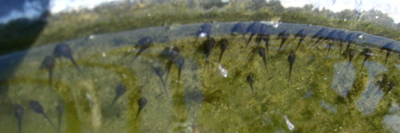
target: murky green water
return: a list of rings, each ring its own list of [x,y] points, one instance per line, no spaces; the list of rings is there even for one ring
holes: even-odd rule
[[[297,51],[290,82],[288,85],[289,65],[288,59],[289,52],[297,47],[298,40],[291,35],[279,53],[278,49],[281,42],[275,34],[287,28],[292,34],[301,29],[306,28],[309,35],[315,34],[320,28],[293,24],[282,24],[277,28],[272,28],[266,69],[257,51],[257,44],[253,39],[247,48],[242,37],[228,34],[235,23],[213,23],[212,36],[218,41],[223,38],[229,39],[229,46],[223,56],[222,61],[218,63],[220,51],[219,46],[214,48],[210,56],[209,68],[205,69],[205,55],[202,48],[205,38],[195,38],[194,34],[201,24],[184,25],[172,27],[157,27],[104,35],[95,35],[88,38],[67,42],[73,51],[73,56],[84,73],[80,73],[67,58],[56,59],[56,66],[53,73],[53,84],[49,86],[47,69],[38,70],[44,57],[53,53],[55,44],[30,50],[15,72],[14,77],[1,84],[8,85],[8,91],[3,94],[1,129],[17,133],[17,120],[13,117],[14,104],[21,104],[26,108],[22,123],[22,132],[57,132],[44,117],[29,109],[29,100],[36,100],[40,102],[51,121],[57,125],[61,122],[60,132],[226,132],[349,132],[387,132],[392,126],[384,122],[385,116],[391,114],[389,108],[398,101],[399,92],[397,87],[391,90],[379,82],[384,76],[387,81],[398,83],[398,56],[394,54],[390,55],[386,65],[384,61],[386,53],[379,48],[392,40],[363,34],[364,38],[357,41],[366,45],[353,45],[349,47],[357,52],[354,58],[349,65],[346,52],[339,53],[338,42],[335,42],[329,54],[326,47],[330,41],[323,41],[312,47],[316,40],[308,36]],[[162,83],[151,67],[160,66],[165,72],[168,60],[160,57],[161,50],[173,46],[178,47],[185,62],[181,75],[181,79],[178,83],[178,66],[172,65],[169,77],[163,76],[169,96],[164,93]],[[131,62],[139,49],[132,46],[142,38],[150,35],[156,42],[133,62]],[[110,108],[112,101],[116,95],[115,90],[119,84],[126,84],[127,91],[117,101],[114,106]],[[369,47],[373,53],[362,69],[361,65],[364,58],[362,51],[365,47]],[[137,120],[136,116],[139,108],[137,101],[142,97],[146,97],[149,103],[142,109]],[[253,93],[246,79],[249,73],[254,73]],[[62,102],[65,109],[60,117],[58,107]],[[260,47],[266,47],[263,42]]]
[[[321,16],[322,12],[318,15],[313,14],[305,8],[298,12],[294,8],[283,12],[275,11],[273,4],[269,4],[265,8],[249,6],[241,2],[228,4],[221,8],[205,11],[185,5],[157,5],[142,9],[131,9],[138,15],[134,20],[126,19],[115,22],[106,15],[102,15],[104,19],[96,19],[99,15],[80,20],[82,13],[73,21],[83,21],[80,25],[53,20],[38,39],[35,45],[93,34],[87,37],[66,42],[72,48],[72,55],[84,73],[78,71],[68,58],[58,58],[53,72],[52,84],[49,85],[48,70],[39,68],[46,56],[53,54],[56,44],[41,46],[28,50],[11,75],[0,74],[0,116],[0,131],[18,132],[18,124],[14,114],[15,104],[20,104],[25,109],[22,119],[22,132],[57,132],[58,128],[62,132],[215,132],[394,132],[399,131],[397,122],[399,118],[398,99],[400,93],[397,86],[399,82],[399,57],[395,52],[400,50],[398,46],[396,30],[370,23],[351,20],[345,21]],[[254,37],[247,48],[240,35],[232,36],[230,30],[237,21],[262,20],[270,20],[280,16],[282,21],[294,23],[280,23],[277,28],[270,28],[269,54],[266,59],[267,69],[257,51],[257,44]],[[350,64],[348,53],[344,50],[348,42],[344,43],[342,53],[339,52],[339,42],[335,41],[328,55],[329,40],[320,41],[314,48],[315,39],[310,38],[323,27],[302,24],[310,24],[340,28],[335,30],[353,30],[366,32],[355,32],[363,36],[350,46],[356,53]],[[196,23],[213,20],[220,21],[212,24],[212,36],[217,42],[223,38],[228,39],[229,45],[219,64],[218,59],[221,52],[219,44],[212,51],[209,58],[209,68],[205,68],[206,56],[203,52],[203,43],[207,38],[196,38],[195,33],[203,23]],[[173,46],[179,48],[181,56],[186,60],[178,82],[178,66],[174,63],[169,74],[163,76],[168,95],[164,91],[163,85],[153,68],[158,66],[167,71],[168,59],[159,55],[163,50]],[[151,37],[156,41],[133,62],[140,47],[134,47],[142,37]],[[40,102],[46,115],[54,123],[55,128],[40,114],[34,112],[28,103],[32,100]],[[279,52],[280,40],[276,35],[285,29],[292,33]],[[305,29],[308,35],[297,51],[296,49],[299,39],[293,36],[301,29]],[[3,63],[14,64],[21,52],[0,57]],[[117,85],[126,85],[126,92],[118,98],[114,106],[110,108],[116,94]],[[289,84],[289,69],[288,54],[293,50],[296,55]],[[380,48],[390,42],[394,42],[394,48],[385,65],[386,51]],[[114,33],[97,35],[92,33],[112,32],[123,29],[146,27],[162,25],[165,27],[154,27]],[[138,101],[142,96],[149,100],[136,119],[139,107]],[[364,47],[372,50],[371,56],[362,68]],[[254,74],[253,92],[246,78],[250,73]],[[156,12],[157,7],[172,9],[167,12]],[[127,12],[119,14],[121,18],[130,18]],[[65,14],[60,20],[71,17]],[[53,34],[61,30],[65,34]],[[252,23],[246,21],[246,27]],[[263,41],[260,46],[266,48]],[[248,33],[245,38],[250,38]]]

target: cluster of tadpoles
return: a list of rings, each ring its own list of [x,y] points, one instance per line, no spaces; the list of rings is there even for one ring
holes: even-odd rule
[[[239,22],[232,27],[231,31],[232,35],[237,34],[241,34],[244,40],[246,34],[250,33],[250,38],[245,42],[246,48],[255,34],[257,35],[255,40],[257,44],[257,52],[260,57],[262,57],[264,65],[267,69],[267,61],[266,52],[269,58],[269,43],[271,36],[267,31],[272,27],[257,21],[246,27],[245,23]],[[331,48],[335,41],[339,41],[340,51],[340,55],[342,52],[342,45],[344,42],[348,42],[346,49],[349,60],[349,65],[356,52],[354,49],[349,49],[350,45],[356,42],[357,38],[362,34],[351,32],[346,35],[346,31],[342,30],[337,30],[335,29],[329,32],[328,28],[323,28],[310,37],[313,39],[317,39],[313,46],[317,45],[320,41],[325,40],[329,41],[328,51],[328,55]],[[196,33],[196,37],[204,37],[208,38],[202,43],[203,52],[206,56],[204,69],[208,68],[209,61],[209,57],[213,49],[219,44],[221,50],[218,62],[221,62],[223,54],[229,45],[229,41],[227,39],[223,38],[218,41],[211,37],[211,33],[212,23],[205,23],[200,27]],[[72,52],[69,45],[60,42],[55,48],[52,55],[46,56],[42,63],[41,68],[46,68],[49,72],[49,84],[52,85],[52,73],[55,66],[55,58],[64,57],[70,59],[81,74],[85,74],[77,64],[72,56]],[[167,71],[166,74],[166,82],[168,79],[169,73],[174,63],[178,68],[178,83],[180,80],[181,72],[185,63],[185,59],[180,54],[179,48],[172,46],[171,47],[167,47],[160,53],[160,57],[166,60]],[[289,71],[288,83],[290,84],[291,71],[296,58],[295,51],[297,51],[303,41],[307,36],[306,29],[301,29],[295,34],[293,39],[299,38],[298,44],[294,52],[292,49],[288,55]],[[140,55],[143,52],[151,46],[155,41],[150,37],[142,37],[134,47],[140,47],[132,62],[136,60]],[[42,106],[36,101],[30,101],[30,108],[35,112],[43,115],[55,129],[56,127],[44,112]],[[165,70],[159,65],[151,67],[152,69],[159,78],[163,86],[165,94],[168,96],[168,92],[163,78],[165,74]],[[277,38],[282,40],[281,41],[278,51],[279,53],[287,40],[291,35],[287,29],[277,34]],[[21,121],[24,113],[24,109],[22,105],[17,104],[15,107],[15,116],[18,120],[19,130],[21,133]],[[116,87],[116,95],[109,109],[111,109],[120,96],[122,96],[126,91],[125,85],[121,84]],[[385,65],[389,56],[394,47],[394,42],[389,42],[380,49],[387,51],[385,62]],[[145,97],[141,97],[138,101],[139,110],[138,108],[136,119],[143,108],[144,108],[148,101]],[[254,94],[253,85],[255,78],[253,73],[249,73],[246,80],[250,85],[252,91]],[[366,47],[362,53],[365,57],[362,66],[363,67],[367,59],[372,55],[372,51]],[[266,49],[259,45],[264,41]],[[388,83],[384,82],[384,83],[392,85],[392,82]]]
[[[246,28],[245,23],[239,22],[232,27],[231,32],[232,35],[237,34],[241,34],[244,40],[246,34],[250,33],[250,38],[245,42],[246,48],[250,42],[254,35],[257,35],[255,40],[257,44],[257,51],[259,56],[262,57],[265,66],[267,69],[266,52],[269,58],[269,43],[271,36],[268,32],[272,26],[264,24],[260,22],[255,22],[251,24]],[[318,44],[319,42],[324,40],[329,41],[328,50],[328,55],[331,48],[335,42],[339,42],[340,52],[338,53],[342,54],[342,46],[344,42],[348,43],[345,51],[349,58],[349,66],[352,60],[356,53],[355,49],[350,49],[350,45],[356,42],[358,38],[362,37],[362,34],[354,32],[351,32],[347,34],[345,30],[339,30],[335,29],[331,31],[328,30],[328,28],[323,28],[315,34],[310,37],[313,39],[317,39],[312,47]],[[209,56],[212,50],[215,46],[215,38],[210,37],[212,24],[210,23],[204,23],[199,29],[196,36],[202,37],[206,36],[208,40],[205,40],[203,44],[204,48],[204,53],[206,56],[206,68],[209,61]],[[293,39],[299,38],[297,46],[295,50],[296,51],[291,50],[288,56],[289,68],[289,73],[288,82],[290,85],[290,80],[292,68],[295,61],[296,55],[295,53],[299,48],[301,44],[307,36],[306,29],[301,29],[295,34]],[[279,54],[284,44],[291,35],[288,30],[283,30],[277,34],[277,39],[281,39],[281,42],[278,51]],[[380,49],[387,51],[385,61],[385,65],[389,56],[394,47],[394,42],[389,42]],[[363,67],[367,59],[373,54],[371,50],[365,47],[362,53],[365,57],[361,67]],[[222,39],[218,42],[225,42],[221,45],[221,53],[220,58],[218,62],[220,62],[222,55],[227,48],[229,42],[225,39]],[[250,73],[246,79],[250,86],[253,92],[254,73]],[[266,49],[260,46],[261,41],[264,41]]]

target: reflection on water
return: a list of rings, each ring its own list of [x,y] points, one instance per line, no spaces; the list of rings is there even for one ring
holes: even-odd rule
[[[242,22],[243,26],[258,25],[263,28],[246,28],[248,33],[253,34],[257,39],[244,41],[243,37],[231,35],[232,30],[240,34],[235,22],[182,25],[173,29],[162,27],[157,27],[104,35],[36,48],[25,52],[26,56],[14,73],[7,81],[0,84],[0,92],[2,108],[0,113],[5,119],[0,121],[0,129],[12,132],[18,132],[17,120],[22,119],[22,130],[36,132],[111,132],[251,132],[263,131],[268,132],[293,131],[303,132],[312,131],[335,131],[362,132],[378,126],[377,131],[384,131],[393,127],[398,116],[393,113],[397,105],[396,101],[390,100],[399,94],[394,84],[398,82],[398,69],[394,69],[397,64],[397,56],[389,56],[387,64],[383,63],[388,52],[399,50],[398,43],[390,39],[359,32],[298,24],[281,23],[275,27],[258,23]],[[31,100],[39,102],[46,119],[35,114],[36,110],[29,109]],[[341,51],[342,42],[352,44],[348,50]],[[5,56],[0,59],[7,60],[17,57],[19,53]],[[14,112],[21,112],[20,107],[24,108],[23,115],[14,116]],[[350,37],[346,40],[338,34],[343,32]],[[384,122],[376,122],[364,119],[370,117]],[[357,125],[347,125],[343,123],[357,121]],[[50,70],[51,76],[46,70],[38,69],[42,66]],[[219,40],[227,40],[230,44],[219,47],[225,42]],[[291,36],[296,33],[301,34],[298,39]],[[54,59],[48,55],[67,57]],[[371,51],[363,53],[364,47],[368,47]],[[365,56],[369,59],[363,65]],[[383,47],[390,43],[391,47]],[[300,39],[303,44],[298,46]],[[382,46],[386,51],[380,51]],[[205,69],[206,63],[210,69]],[[330,125],[320,125],[326,122]],[[223,52],[223,59],[219,60]],[[391,104],[390,110],[387,103]]]

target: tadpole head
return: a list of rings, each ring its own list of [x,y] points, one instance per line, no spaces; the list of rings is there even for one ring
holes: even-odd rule
[[[164,73],[165,74],[164,70],[161,70],[163,69],[159,66],[156,66],[152,67],[152,68],[156,74],[157,76],[162,77],[163,77]]]
[[[282,39],[286,39],[290,37],[290,33],[286,30],[283,31],[278,34],[278,37]]]
[[[265,55],[265,49],[260,47],[259,46],[258,51],[259,56],[263,57],[264,59]]]
[[[260,28],[261,24],[260,22],[255,22],[253,23],[249,26],[248,26],[246,30],[246,34],[249,33],[253,34],[257,34]]]
[[[209,38],[203,42],[204,50],[203,48],[203,53],[207,55],[209,55],[214,47],[215,47],[215,43],[216,43],[214,38],[210,37],[212,38]]]
[[[327,28],[323,28],[320,30],[315,34],[314,34],[313,38],[321,37],[319,38],[323,37],[322,38],[326,37],[328,33],[328,29]]]
[[[180,52],[178,47],[172,47],[170,54],[170,58],[173,59],[177,57],[177,55],[178,57]]]
[[[344,30],[340,30],[338,33],[339,38],[342,42],[343,41],[346,39],[346,34]]]
[[[294,51],[292,51],[289,53],[288,60],[290,64],[293,64],[295,61],[296,56],[294,52]]]
[[[145,97],[141,97],[138,102],[139,108],[141,109],[145,107],[147,105],[148,101]]]
[[[61,44],[56,45],[55,50],[54,48],[53,55],[56,57],[65,57],[70,58],[72,57],[72,53],[71,49],[68,44],[64,43],[59,43]]]
[[[204,23],[198,30],[196,33],[196,36],[199,37],[210,37],[212,25],[212,23]]]
[[[51,56],[46,56],[44,60],[42,61],[41,68],[45,68],[49,70],[52,70],[54,68],[55,64],[55,58],[54,57],[50,55]]]
[[[241,34],[245,34],[246,32],[246,28],[244,23],[240,22],[236,24],[235,24],[231,30],[231,34],[235,34],[236,33]]]
[[[333,39],[338,39],[338,37],[337,30],[334,30],[330,32],[329,33],[326,38],[328,39],[335,40]]]
[[[307,35],[304,29],[302,29],[295,34],[295,38],[298,37],[303,38]]]
[[[121,96],[122,95],[126,92],[126,86],[124,84],[120,84],[119,86],[118,84],[116,91],[117,97]]]
[[[249,73],[249,74],[246,79],[249,84],[252,85],[255,79],[253,73]]]
[[[177,64],[178,68],[181,70],[183,68],[185,61],[185,59],[183,57],[179,56],[172,61],[176,64]]]
[[[228,40],[224,38],[222,39],[218,42],[220,45],[220,49],[222,50],[226,50],[229,44]]]
[[[34,112],[42,114],[40,113],[44,113],[43,108],[39,102],[34,100],[32,100],[29,102],[30,110],[31,108]]]
[[[14,111],[14,115],[16,119],[21,120],[23,116],[24,112],[24,109],[22,105],[18,104],[16,104],[15,107]]]

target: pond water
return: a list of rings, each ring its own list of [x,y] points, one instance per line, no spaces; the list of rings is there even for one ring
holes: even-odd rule
[[[375,132],[398,131],[399,112],[398,99],[400,92],[397,86],[400,79],[396,77],[399,73],[398,52],[400,48],[398,42],[388,38],[376,36],[361,32],[325,27],[301,24],[262,22],[257,24],[265,26],[268,30],[256,33],[251,41],[246,45],[251,33],[245,35],[245,39],[239,34],[231,35],[231,29],[239,22],[211,22],[211,38],[195,36],[209,34],[197,34],[204,23],[147,28],[110,34],[94,35],[85,38],[40,47],[0,57],[4,71],[16,66],[13,76],[2,74],[0,88],[1,111],[0,130],[11,132],[18,132],[18,120],[21,120],[21,132],[240,132]],[[333,30],[344,31],[345,35],[354,34],[349,39],[341,39],[338,35],[332,35]],[[258,46],[256,34],[269,35],[268,47],[263,39]],[[229,41],[220,61],[222,39]],[[9,65],[22,54],[26,54],[18,65]],[[43,111],[35,109],[32,101],[38,101]],[[52,56],[55,60],[48,59],[46,63],[56,65],[43,65],[47,56]],[[255,22],[242,22],[246,29]],[[68,46],[76,66],[68,57]],[[303,34],[305,37],[298,48],[299,40]],[[324,27],[327,31],[322,34],[317,33]],[[50,82],[49,67],[52,71]],[[305,30],[300,34],[294,35],[301,30]],[[339,45],[343,40],[343,48]],[[346,50],[350,40],[350,48]],[[173,57],[170,52],[176,52]],[[281,47],[282,40],[286,40]],[[136,57],[139,51],[143,52]]]

